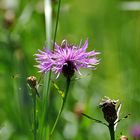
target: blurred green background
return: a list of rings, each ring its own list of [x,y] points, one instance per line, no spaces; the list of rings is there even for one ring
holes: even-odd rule
[[[99,103],[104,96],[108,96],[114,99],[119,99],[122,104],[122,108],[119,116],[122,117],[129,113],[132,115],[129,118],[119,123],[118,126],[116,135],[118,140],[121,134],[126,135],[131,139],[130,130],[133,125],[140,123],[140,113],[139,109],[140,103],[140,85],[139,87],[140,79],[139,73],[140,71],[140,54],[139,56],[140,48],[140,10],[130,11],[121,7],[123,1],[115,0],[62,0],[59,23],[56,42],[60,44],[63,39],[67,39],[71,43],[79,44],[81,38],[84,42],[88,37],[89,41],[88,51],[95,50],[102,52],[99,57],[101,61],[96,71],[85,70],[81,70],[82,74],[87,76],[72,83],[68,100],[60,121],[59,122],[53,138],[55,140],[101,140],[99,139],[109,140],[109,133],[106,127],[103,126],[78,115],[78,112],[82,111],[87,114],[104,121],[103,115],[98,106]],[[32,140],[32,134],[31,129],[32,115],[31,110],[32,102],[28,92],[26,81],[26,77],[32,75],[39,77],[38,69],[33,66],[36,64],[34,55],[38,49],[43,49],[45,42],[45,25],[43,4],[45,3],[41,0],[0,0],[0,81],[0,140]],[[59,106],[61,99],[52,86],[52,106],[51,110],[52,114],[52,122],[53,122],[58,111]],[[57,5],[57,0],[52,0],[53,12],[53,29],[55,24]],[[64,79],[60,77],[56,81],[60,88],[64,89]]]

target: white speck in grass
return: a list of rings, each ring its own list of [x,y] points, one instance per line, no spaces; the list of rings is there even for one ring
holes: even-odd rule
[[[31,3],[26,6],[25,7],[18,20],[19,23],[23,25],[24,25],[30,21],[33,11],[33,8]]]
[[[45,19],[46,33],[46,42],[49,44],[47,44],[50,50],[51,43],[50,45],[51,41],[51,37],[52,29],[51,31],[52,27],[52,11],[51,0],[45,0],[44,2],[45,8],[44,6],[45,15]]]
[[[18,8],[19,2],[19,0],[0,0],[0,8],[9,9],[14,9]]]
[[[14,130],[14,129],[11,123],[7,121],[5,122],[4,122],[0,128],[0,140],[9,140],[11,135],[12,135],[12,134]]]
[[[128,1],[130,2],[126,1],[125,2],[121,2],[119,5],[119,9],[125,11],[140,11],[140,2],[138,1],[131,1],[133,2]]]
[[[108,133],[107,129],[104,128],[107,126],[104,126],[101,124],[94,122],[93,121],[93,125],[90,126],[91,130],[91,134],[90,135],[94,136],[98,139],[101,140],[104,136],[104,139],[108,139],[106,137],[107,131]]]
[[[66,139],[75,139],[76,134],[77,136],[78,127],[77,120],[75,116],[72,112],[66,111],[64,112],[64,116],[63,116],[66,121],[66,123],[64,129],[63,134]]]
[[[76,125],[73,123],[67,123],[64,129],[64,137],[67,139],[74,139],[77,133],[77,125]]]

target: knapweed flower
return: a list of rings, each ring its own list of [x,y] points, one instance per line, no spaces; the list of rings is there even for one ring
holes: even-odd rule
[[[63,40],[60,46],[55,43],[55,47],[53,51],[51,51],[46,48],[45,47],[44,51],[39,50],[39,54],[35,54],[37,63],[38,63],[37,67],[41,70],[39,71],[45,73],[51,70],[56,74],[57,74],[57,78],[61,73],[63,73],[65,77],[70,78],[74,75],[75,71],[78,71],[80,75],[80,73],[79,69],[82,68],[86,68],[95,69],[97,64],[99,64],[99,60],[95,57],[100,53],[98,52],[93,51],[89,52],[86,52],[86,50],[88,46],[88,41],[87,39],[82,47],[68,44],[66,40]]]

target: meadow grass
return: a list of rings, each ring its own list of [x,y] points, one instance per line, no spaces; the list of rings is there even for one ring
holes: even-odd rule
[[[131,116],[118,125],[116,136],[117,139],[123,134],[128,136],[131,140],[130,129],[134,124],[138,124],[140,122],[139,118],[140,114],[138,110],[138,107],[140,103],[139,95],[140,89],[139,83],[140,79],[139,74],[140,68],[139,63],[140,57],[139,53],[140,49],[140,42],[139,38],[140,34],[140,28],[139,11],[126,11],[120,8],[121,1],[115,0],[81,0],[80,2],[77,0],[68,1],[64,0],[61,4],[60,14],[56,42],[60,44],[63,39],[66,39],[70,42],[79,44],[79,39],[86,40],[87,37],[89,41],[88,52],[94,49],[101,52],[100,59],[102,60],[95,71],[86,70],[84,69],[80,71],[86,76],[74,81],[71,84],[70,92],[68,100],[54,133],[53,139],[58,140],[66,139],[85,140],[98,140],[104,138],[104,140],[109,140],[109,135],[108,131],[104,126],[95,123],[82,117],[77,115],[77,107],[80,103],[80,108],[83,112],[101,120],[103,120],[103,116],[101,110],[97,107],[102,97],[107,96],[114,99],[119,99],[122,105],[120,116],[124,116],[130,112]],[[33,118],[32,109],[33,104],[26,81],[27,76],[34,75],[39,79],[40,75],[34,65],[36,64],[34,55],[38,49],[42,49],[47,43],[52,44],[53,40],[55,26],[57,14],[58,3],[54,0],[52,2],[52,14],[51,25],[52,31],[49,31],[51,36],[47,38],[47,33],[48,31],[45,24],[44,7],[44,2],[35,0],[35,1],[20,0],[14,3],[3,4],[5,0],[1,0],[0,9],[0,58],[1,62],[0,69],[0,87],[1,91],[0,98],[0,139],[5,140],[29,140],[33,138],[31,126]],[[61,97],[57,94],[57,90],[51,84],[50,89],[50,105],[51,107],[49,119],[50,121],[49,125],[52,128],[60,107]],[[39,91],[41,98],[37,99],[37,113],[38,119],[44,112],[42,106],[42,101],[46,107],[46,96],[42,95],[44,86],[41,85]],[[62,75],[56,80],[54,74],[52,74],[51,80],[54,80],[63,92],[65,89],[65,79]],[[9,15],[8,16],[8,12],[13,14]],[[79,77],[78,73],[75,77]],[[45,129],[45,137],[47,132]],[[44,84],[47,85],[47,80]]]

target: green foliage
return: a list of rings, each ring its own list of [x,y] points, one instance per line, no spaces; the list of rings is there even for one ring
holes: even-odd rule
[[[139,11],[122,11],[119,6],[122,1],[100,0],[72,0],[70,1],[62,0],[59,24],[57,34],[56,42],[61,43],[62,39],[66,39],[71,43],[79,44],[80,40],[89,39],[89,46],[88,50],[97,50],[101,52],[101,62],[96,71],[80,71],[84,74],[88,72],[88,76],[72,82],[71,88],[69,92],[69,96],[63,113],[54,134],[53,139],[56,140],[92,140],[109,139],[109,133],[106,128],[82,117],[77,114],[77,103],[83,106],[84,113],[93,115],[93,117],[103,120],[102,112],[97,108],[101,98],[106,95],[112,98],[119,99],[122,103],[122,108],[120,112],[120,117],[130,113],[132,116],[118,125],[117,130],[117,137],[119,137],[121,133],[130,136],[130,128],[134,123],[138,123],[140,114],[137,107],[140,105],[140,100],[139,96],[140,90],[140,78],[139,74],[140,68],[139,64],[140,58],[139,51],[140,53],[140,26]],[[31,75],[35,75],[39,79],[40,75],[35,67],[34,55],[38,49],[43,49],[46,43],[45,40],[45,29],[43,5],[43,0],[34,1],[20,0],[15,1],[5,0],[0,0],[0,50],[0,88],[1,92],[0,97],[0,139],[5,140],[30,140],[33,138],[32,133],[31,126],[33,118],[32,109],[33,104],[27,88],[26,78]],[[55,120],[60,106],[60,98],[58,98],[56,92],[58,92],[62,97],[63,93],[60,89],[64,89],[65,85],[64,79],[60,77],[52,86],[53,88],[50,95],[51,109],[51,123]],[[55,25],[57,1],[53,0],[53,25]],[[41,107],[42,98],[39,99],[38,109],[42,108]],[[39,93],[41,97],[42,90],[41,87]]]

